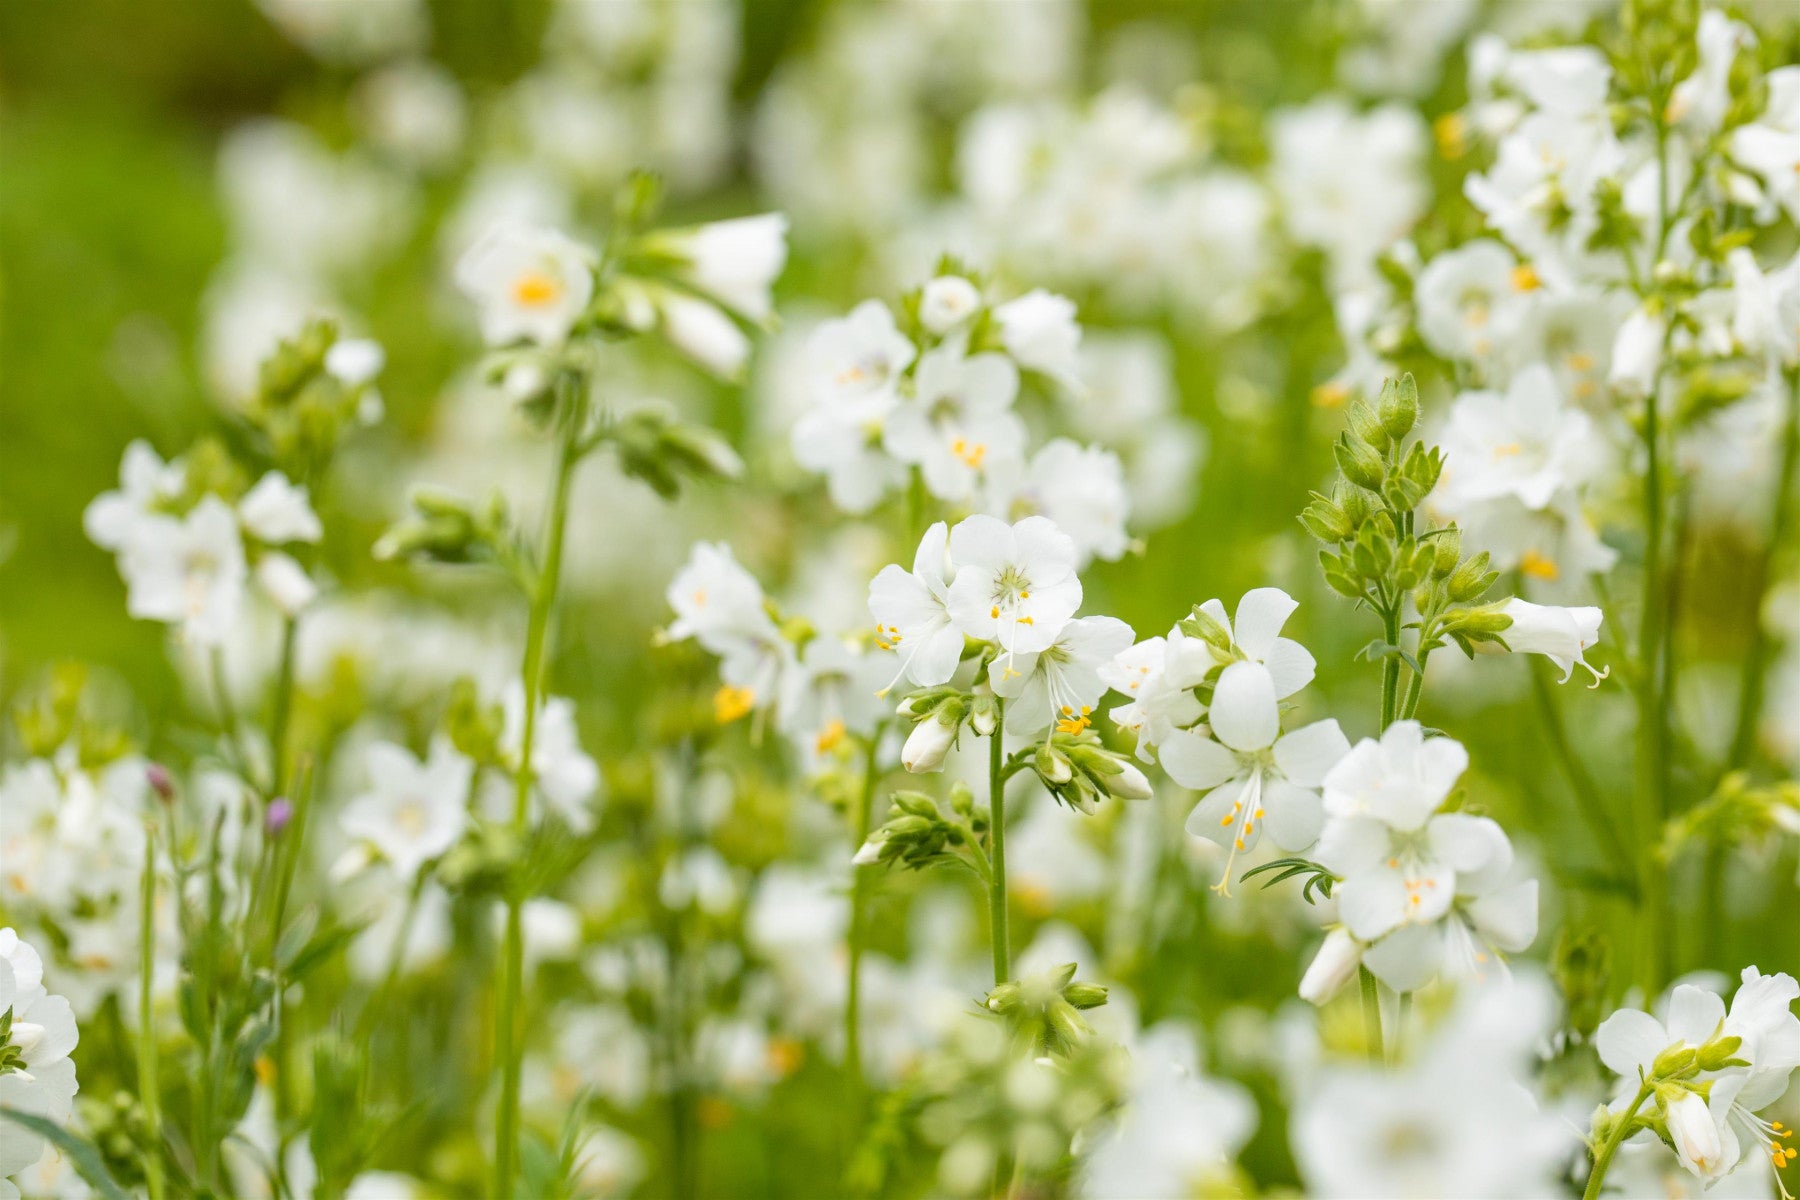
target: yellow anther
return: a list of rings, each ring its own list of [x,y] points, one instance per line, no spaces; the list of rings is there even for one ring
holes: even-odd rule
[[[564,286],[558,279],[542,271],[527,271],[516,278],[512,287],[513,298],[519,305],[532,308],[543,307],[553,303],[561,297]]]
[[[1511,282],[1516,291],[1527,292],[1535,290],[1542,286],[1542,280],[1534,268],[1529,264],[1521,263],[1511,271]]]
[[[1441,157],[1453,161],[1462,157],[1467,151],[1467,120],[1460,112],[1448,112],[1433,121],[1433,135]]]
[[[1318,385],[1312,389],[1310,399],[1315,406],[1323,408],[1339,408],[1349,399],[1350,389],[1343,383],[1333,381]]]
[[[755,694],[753,689],[726,684],[720,687],[714,697],[714,710],[716,719],[719,724],[728,724],[745,716],[753,709],[755,702]]]
[[[1558,564],[1552,559],[1534,549],[1527,549],[1521,557],[1519,567],[1522,573],[1534,578],[1546,581],[1554,581],[1559,578],[1560,572]]]
[[[816,752],[823,755],[836,748],[846,736],[846,725],[841,719],[834,719],[826,724],[817,737],[815,743]]]

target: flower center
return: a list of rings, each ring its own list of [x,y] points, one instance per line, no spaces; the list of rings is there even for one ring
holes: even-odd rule
[[[748,714],[755,705],[755,692],[749,688],[723,684],[714,695],[714,709],[716,720],[721,724],[728,724],[741,718]]]
[[[541,308],[556,302],[562,296],[563,286],[559,280],[547,273],[539,270],[529,270],[516,277],[512,287],[513,300],[521,306],[528,308]]]

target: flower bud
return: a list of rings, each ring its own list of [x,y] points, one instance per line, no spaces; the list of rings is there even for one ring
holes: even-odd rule
[[[156,762],[149,762],[145,769],[147,782],[155,794],[165,802],[173,801],[175,794],[175,787],[172,775],[164,765]]]
[[[280,836],[292,821],[293,807],[290,801],[284,797],[276,797],[268,804],[264,817],[264,826],[266,834],[272,838]]]
[[[1114,758],[1115,763],[1121,768],[1118,772],[1108,778],[1106,782],[1108,791],[1114,796],[1122,799],[1131,800],[1149,799],[1153,794],[1151,786],[1145,774],[1133,764],[1122,758]]]
[[[1666,1105],[1666,1122],[1670,1140],[1674,1146],[1684,1167],[1702,1179],[1709,1181],[1717,1177],[1724,1165],[1724,1154],[1720,1132],[1704,1099],[1694,1092],[1688,1091]]]
[[[1742,1046],[1742,1038],[1735,1036],[1716,1036],[1699,1048],[1695,1064],[1703,1071],[1719,1071],[1731,1066],[1745,1065],[1745,1060],[1738,1058],[1738,1052]]]
[[[924,285],[920,295],[919,312],[920,322],[928,332],[941,335],[961,324],[980,308],[981,300],[979,290],[967,279],[953,274],[935,277]]]
[[[1035,756],[1034,763],[1035,770],[1047,783],[1052,785],[1067,783],[1073,776],[1073,769],[1068,757],[1047,745],[1039,748]]]
[[[1385,381],[1379,397],[1377,408],[1381,424],[1391,439],[1400,440],[1407,436],[1416,425],[1419,414],[1419,400],[1417,386],[1413,376],[1409,371],[1398,379]]]
[[[1387,448],[1391,439],[1383,423],[1366,403],[1359,400],[1351,405],[1348,414],[1348,424],[1351,432],[1357,441],[1379,450]]]
[[[886,831],[878,831],[867,839],[853,856],[852,863],[857,866],[872,865],[880,861],[883,847],[886,841]]]
[[[902,763],[906,770],[913,773],[925,773],[938,770],[956,736],[958,725],[947,724],[935,718],[927,718],[916,725],[903,746]]]
[[[1339,468],[1346,479],[1361,487],[1373,490],[1380,488],[1385,477],[1385,466],[1379,453],[1366,445],[1341,436],[1333,449]]]
[[[1356,972],[1360,962],[1362,950],[1354,938],[1342,927],[1330,932],[1306,971],[1299,986],[1299,994],[1303,1000],[1316,1006],[1323,1006],[1343,987]]]
[[[1450,576],[1447,585],[1451,599],[1458,602],[1468,602],[1479,598],[1492,584],[1493,580],[1490,576],[1489,555],[1485,550],[1463,562]]]
[[[1652,1062],[1650,1073],[1653,1078],[1666,1079],[1677,1077],[1693,1071],[1697,1058],[1697,1050],[1684,1042],[1680,1042],[1666,1048],[1658,1054]]]
[[[1434,561],[1431,573],[1437,578],[1446,578],[1453,573],[1460,560],[1461,550],[1461,532],[1456,526],[1450,526],[1432,541],[1434,552]]]

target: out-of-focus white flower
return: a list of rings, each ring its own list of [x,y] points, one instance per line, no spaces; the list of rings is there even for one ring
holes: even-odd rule
[[[411,880],[425,863],[441,856],[460,839],[468,824],[468,802],[474,767],[445,737],[434,739],[427,758],[421,761],[403,746],[387,742],[372,742],[364,752],[364,767],[370,788],[350,801],[339,815],[339,823],[350,836],[371,844],[402,879]]]
[[[318,542],[323,534],[322,525],[311,507],[307,487],[293,484],[279,471],[269,471],[238,502],[238,517],[247,533],[268,545],[281,545],[293,542]]]
[[[1528,308],[1524,298],[1538,283],[1527,267],[1520,267],[1507,249],[1492,239],[1479,239],[1434,257],[1418,277],[1415,294],[1419,332],[1429,347],[1447,359],[1483,361],[1511,345],[1522,325]]]
[[[1594,687],[1610,672],[1597,672],[1584,660],[1585,651],[1598,643],[1603,614],[1600,608],[1591,606],[1571,608],[1537,605],[1513,596],[1500,610],[1514,621],[1503,634],[1508,647],[1515,652],[1543,654],[1565,671],[1562,682],[1566,682],[1577,664],[1594,675]]]
[[[110,551],[119,552],[129,543],[139,522],[155,513],[159,507],[177,499],[186,487],[186,468],[180,461],[164,463],[148,443],[140,439],[128,444],[121,461],[119,489],[103,493],[90,503],[83,514],[84,529],[95,544]]]
[[[899,460],[920,466],[927,488],[940,499],[959,502],[972,496],[987,471],[998,461],[1023,458],[1025,426],[1011,410],[1018,390],[1018,370],[1006,356],[990,352],[966,355],[961,344],[946,343],[922,356],[915,372],[913,393],[889,415],[884,428],[884,446]]]
[[[1321,1006],[1327,1002],[1356,974],[1362,958],[1362,947],[1346,929],[1340,927],[1330,930],[1303,976],[1298,989],[1300,997],[1313,1005]]]
[[[599,789],[601,778],[598,764],[580,748],[573,702],[565,697],[545,697],[534,722],[530,772],[535,790],[576,833],[585,833],[593,827],[594,816],[590,802]],[[523,768],[519,760],[525,717],[524,684],[514,681],[502,697],[503,725],[498,747],[510,770],[517,772]]]
[[[324,360],[325,370],[336,379],[347,386],[356,387],[373,382],[385,366],[386,358],[384,349],[378,342],[364,338],[339,338],[327,351]]]
[[[949,532],[949,555],[955,571],[947,593],[946,607],[955,626],[967,636],[996,644],[1003,650],[992,669],[1002,675],[1015,669],[1015,656],[1048,650],[1080,605],[1083,589],[1076,573],[1073,541],[1045,517],[1029,517],[1012,525],[978,514],[962,521]]]
[[[673,251],[684,261],[686,282],[749,320],[763,322],[774,315],[770,289],[786,262],[788,218],[776,212],[721,221],[664,235]]]
[[[1078,357],[1081,334],[1074,303],[1068,299],[1041,289],[1037,289],[993,309],[1005,350],[1024,368],[1042,373],[1076,393],[1082,390]]]
[[[11,1031],[0,1043],[0,1058],[13,1058],[13,1068],[0,1073],[0,1105],[62,1125],[71,1119],[77,1086],[75,1066],[69,1057],[78,1042],[78,1030],[68,999],[48,993],[43,984],[43,965],[39,954],[10,928],[0,929],[0,1013],[11,1014]],[[45,1149],[43,1137],[13,1122],[0,1122],[0,1180],[36,1164]]]
[[[1642,397],[1650,391],[1662,362],[1662,346],[1665,328],[1662,317],[1641,309],[1629,316],[1619,330],[1613,346],[1612,365],[1608,381],[1621,395],[1632,398]]]
[[[1273,182],[1290,229],[1300,242],[1325,249],[1339,278],[1348,281],[1370,275],[1375,258],[1410,227],[1425,208],[1427,193],[1422,172],[1428,140],[1423,121],[1413,109],[1394,103],[1359,114],[1339,98],[1327,98],[1304,108],[1279,112],[1272,118]]]
[[[1000,467],[990,472],[991,492],[990,511],[1009,519],[1035,514],[1049,517],[1075,541],[1080,567],[1094,557],[1113,562],[1124,554],[1130,543],[1127,522],[1131,504],[1120,459],[1113,451],[1099,446],[1085,446],[1066,438],[1055,438],[1040,448],[1026,465],[1002,458]]]
[[[1761,117],[1756,121],[1733,130],[1729,139],[1731,158],[1761,178],[1771,200],[1785,210],[1793,219],[1800,220],[1800,66],[1788,66],[1769,72],[1765,78],[1769,100]]]
[[[663,334],[674,347],[705,369],[722,379],[735,380],[742,375],[752,348],[749,338],[730,316],[712,303],[665,289],[659,289],[655,301]]]
[[[919,308],[919,321],[928,332],[942,336],[971,318],[981,305],[981,296],[974,284],[962,276],[948,275],[931,279],[922,287]]]
[[[505,222],[492,227],[461,257],[456,270],[457,284],[477,307],[483,338],[493,346],[524,340],[550,346],[561,345],[594,296],[593,252],[553,229]]]
[[[465,98],[453,75],[426,60],[408,60],[386,66],[366,76],[357,86],[352,102],[373,144],[414,166],[426,170],[438,170],[454,160],[461,149],[467,118]]]
[[[236,624],[248,575],[241,532],[233,509],[217,496],[207,495],[183,518],[156,516],[138,522],[132,536],[120,553],[119,566],[128,587],[127,607],[132,616],[180,626],[184,637],[200,646],[219,646]]]
[[[1733,65],[1741,51],[1754,48],[1758,40],[1753,30],[1716,9],[1706,9],[1700,13],[1697,31],[1698,61],[1695,71],[1675,86],[1669,98],[1667,118],[1703,137],[1719,130],[1731,101],[1730,76]]]
[[[258,559],[254,574],[258,586],[283,614],[289,617],[297,616],[317,599],[318,587],[305,570],[293,557],[284,553],[272,551],[265,553]]]
[[[1490,391],[1467,392],[1457,397],[1441,440],[1446,458],[1440,484],[1441,496],[1451,508],[1511,496],[1533,511],[1544,509],[1560,494],[1567,493],[1596,477],[1607,452],[1593,420],[1581,409],[1564,405],[1556,378],[1546,365],[1534,364],[1518,372],[1504,395]]]
[[[287,36],[316,56],[332,62],[363,63],[423,45],[429,34],[429,16],[424,0],[397,0],[369,6],[340,3],[336,0],[257,0],[257,7]]]

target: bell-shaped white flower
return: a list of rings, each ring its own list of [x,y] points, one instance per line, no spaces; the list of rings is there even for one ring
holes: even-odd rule
[[[981,296],[974,284],[962,276],[939,276],[927,282],[921,290],[919,309],[920,322],[928,332],[942,336],[970,319],[981,307]]]
[[[456,268],[457,284],[476,306],[484,340],[495,346],[526,341],[548,346],[561,345],[594,296],[593,252],[553,229],[504,222],[489,229],[466,251]]]
[[[369,789],[352,799],[341,812],[338,822],[347,834],[371,845],[403,879],[411,879],[425,863],[441,856],[459,840],[468,826],[468,804],[474,765],[444,737],[434,739],[427,758],[421,761],[403,746],[383,741],[370,744],[363,755]]]
[[[1107,689],[1099,672],[1132,643],[1133,631],[1125,622],[1108,616],[1089,616],[1068,621],[1048,648],[1034,653],[1018,655],[1014,671],[1001,673],[992,679],[994,693],[1009,700],[1006,723],[1011,731],[1025,733],[1052,726],[1054,730],[1076,735],[1090,726],[1092,707]]]
[[[1561,682],[1566,682],[1577,664],[1591,673],[1596,687],[1611,671],[1597,671],[1585,661],[1585,651],[1597,644],[1604,612],[1595,606],[1575,607],[1541,606],[1513,597],[1502,606],[1501,612],[1514,622],[1502,634],[1508,648],[1517,653],[1538,653],[1550,658],[1564,673]]]
[[[946,607],[956,628],[969,637],[999,645],[1002,652],[990,669],[993,679],[1019,670],[1015,656],[1048,650],[1080,605],[1083,591],[1075,569],[1076,556],[1072,540],[1045,517],[1029,517],[1011,525],[992,517],[977,515],[965,519],[951,530],[948,549],[956,571],[947,592]]]
[[[1160,746],[1159,756],[1164,769],[1181,786],[1208,793],[1187,816],[1186,831],[1229,848],[1224,874],[1214,889],[1228,896],[1230,874],[1237,854],[1252,849],[1266,825],[1276,844],[1289,851],[1304,849],[1317,839],[1323,819],[1319,787],[1329,771],[1349,750],[1348,742],[1334,719],[1321,720],[1282,736],[1275,680],[1267,666],[1246,660],[1227,666],[1218,679],[1208,717],[1210,736],[1198,729],[1174,731]]]
[[[684,278],[689,284],[747,319],[762,323],[774,315],[770,289],[786,263],[788,220],[778,212],[715,222],[667,235],[670,244],[685,261]]]
[[[750,339],[734,320],[713,303],[669,289],[659,288],[654,290],[654,301],[662,333],[675,348],[706,370],[724,380],[736,380],[742,375],[751,351]]]
[[[888,687],[903,677],[924,688],[946,683],[954,673],[962,653],[964,634],[954,624],[948,608],[949,590],[948,530],[944,522],[937,522],[927,529],[918,548],[911,572],[894,563],[884,567],[870,584],[869,607],[875,619],[878,644],[900,656],[899,673]]]

